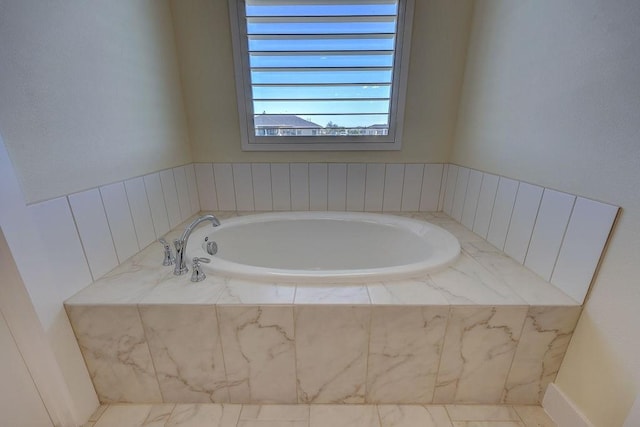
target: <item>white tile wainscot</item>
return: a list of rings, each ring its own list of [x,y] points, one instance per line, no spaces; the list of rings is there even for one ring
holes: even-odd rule
[[[188,276],[174,277],[170,267],[161,267],[161,245],[155,242],[68,300],[65,305],[97,391],[102,402],[167,403],[261,403],[300,404],[304,403],[449,404],[539,404],[544,389],[555,377],[581,308],[579,303],[510,258],[443,213],[402,212],[397,214],[430,221],[450,230],[460,240],[463,251],[458,260],[444,270],[413,279],[352,285],[336,283],[323,286],[267,284],[210,275],[204,282],[191,283]],[[184,222],[166,236],[170,240],[182,231]],[[236,213],[218,213],[222,221]],[[196,176],[204,174],[196,167]]]
[[[487,252],[476,260],[489,270],[505,264],[496,251],[502,251],[579,301],[584,300],[618,211],[616,206],[451,164],[319,163],[197,163],[177,167],[114,183],[59,198],[30,205],[29,209],[36,217],[49,219],[59,220],[60,230],[39,230],[45,235],[56,235],[55,239],[43,239],[49,253],[59,252],[59,241],[70,241],[70,253],[58,257],[57,268],[62,271],[89,270],[95,281],[199,210],[217,211],[289,211],[326,210],[380,212],[413,211],[428,212],[442,210],[459,221],[458,226],[450,225],[459,234],[464,234],[463,226],[477,234],[471,241],[486,239],[498,248]],[[469,263],[459,269],[457,285],[465,289],[464,270]],[[465,300],[454,293],[447,300],[459,304]],[[504,271],[500,276],[512,286],[519,287]],[[529,294],[537,293],[537,288],[520,286],[520,290]],[[502,285],[494,283],[487,286],[490,292],[497,293]],[[72,282],[87,283],[91,280],[80,278]],[[506,299],[514,300],[513,296],[507,292]]]

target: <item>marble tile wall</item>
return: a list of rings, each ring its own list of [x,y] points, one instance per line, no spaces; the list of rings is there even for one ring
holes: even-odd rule
[[[580,306],[386,306],[351,304],[336,305],[330,302],[326,305],[284,304],[262,305],[220,304],[67,306],[67,311],[101,402],[159,403],[329,403],[442,404],[464,403],[481,404],[539,404],[546,385],[554,379],[580,311]]]

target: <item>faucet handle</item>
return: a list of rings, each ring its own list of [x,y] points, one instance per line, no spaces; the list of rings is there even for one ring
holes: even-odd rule
[[[171,252],[171,248],[167,241],[163,238],[158,239],[158,240],[164,247],[164,257],[162,265],[165,266],[173,265],[175,261],[175,258]]]
[[[192,260],[193,263],[192,268],[192,275],[190,280],[193,282],[199,282],[205,280],[206,276],[202,270],[200,264],[201,262],[206,263],[210,262],[210,258],[202,258],[194,257]]]

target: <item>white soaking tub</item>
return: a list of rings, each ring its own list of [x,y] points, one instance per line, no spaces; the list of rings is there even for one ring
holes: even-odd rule
[[[447,265],[456,259],[460,252],[459,242],[451,233],[431,223],[397,216],[366,213],[340,212],[284,212],[251,215],[226,219],[217,228],[201,227],[192,233],[186,249],[187,260],[196,257],[210,258],[211,262],[202,266],[213,274],[272,282],[317,283],[354,282],[365,282],[373,280],[388,280],[414,277]],[[207,252],[207,242],[215,241],[219,250],[213,256]]]

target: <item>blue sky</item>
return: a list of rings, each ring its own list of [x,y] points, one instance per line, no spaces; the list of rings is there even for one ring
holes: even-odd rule
[[[395,19],[388,19],[383,16],[396,14],[396,4],[350,5],[256,6],[256,2],[247,1],[247,7],[250,59],[251,67],[260,68],[252,71],[252,79],[255,114],[295,114],[323,126],[330,121],[346,127],[368,126],[374,124],[387,123],[391,90],[393,52],[362,54],[356,52],[369,50],[388,51],[394,48],[394,36],[362,37],[362,33],[393,33],[395,29]],[[348,16],[377,15],[379,19],[372,22],[354,22]],[[316,68],[355,67],[355,69],[328,72],[323,70],[310,70],[305,68]],[[312,17],[319,22],[297,22],[296,16]],[[287,16],[286,22],[273,22],[267,16]],[[341,16],[341,22],[330,22],[334,17],[322,22],[323,18]],[[313,34],[334,34],[333,38],[313,37]],[[307,53],[294,55],[286,53],[301,50]],[[288,70],[271,70],[280,66]],[[294,86],[297,84],[309,84],[310,86]],[[338,115],[349,112],[354,115]],[[283,86],[268,86],[276,83]]]

